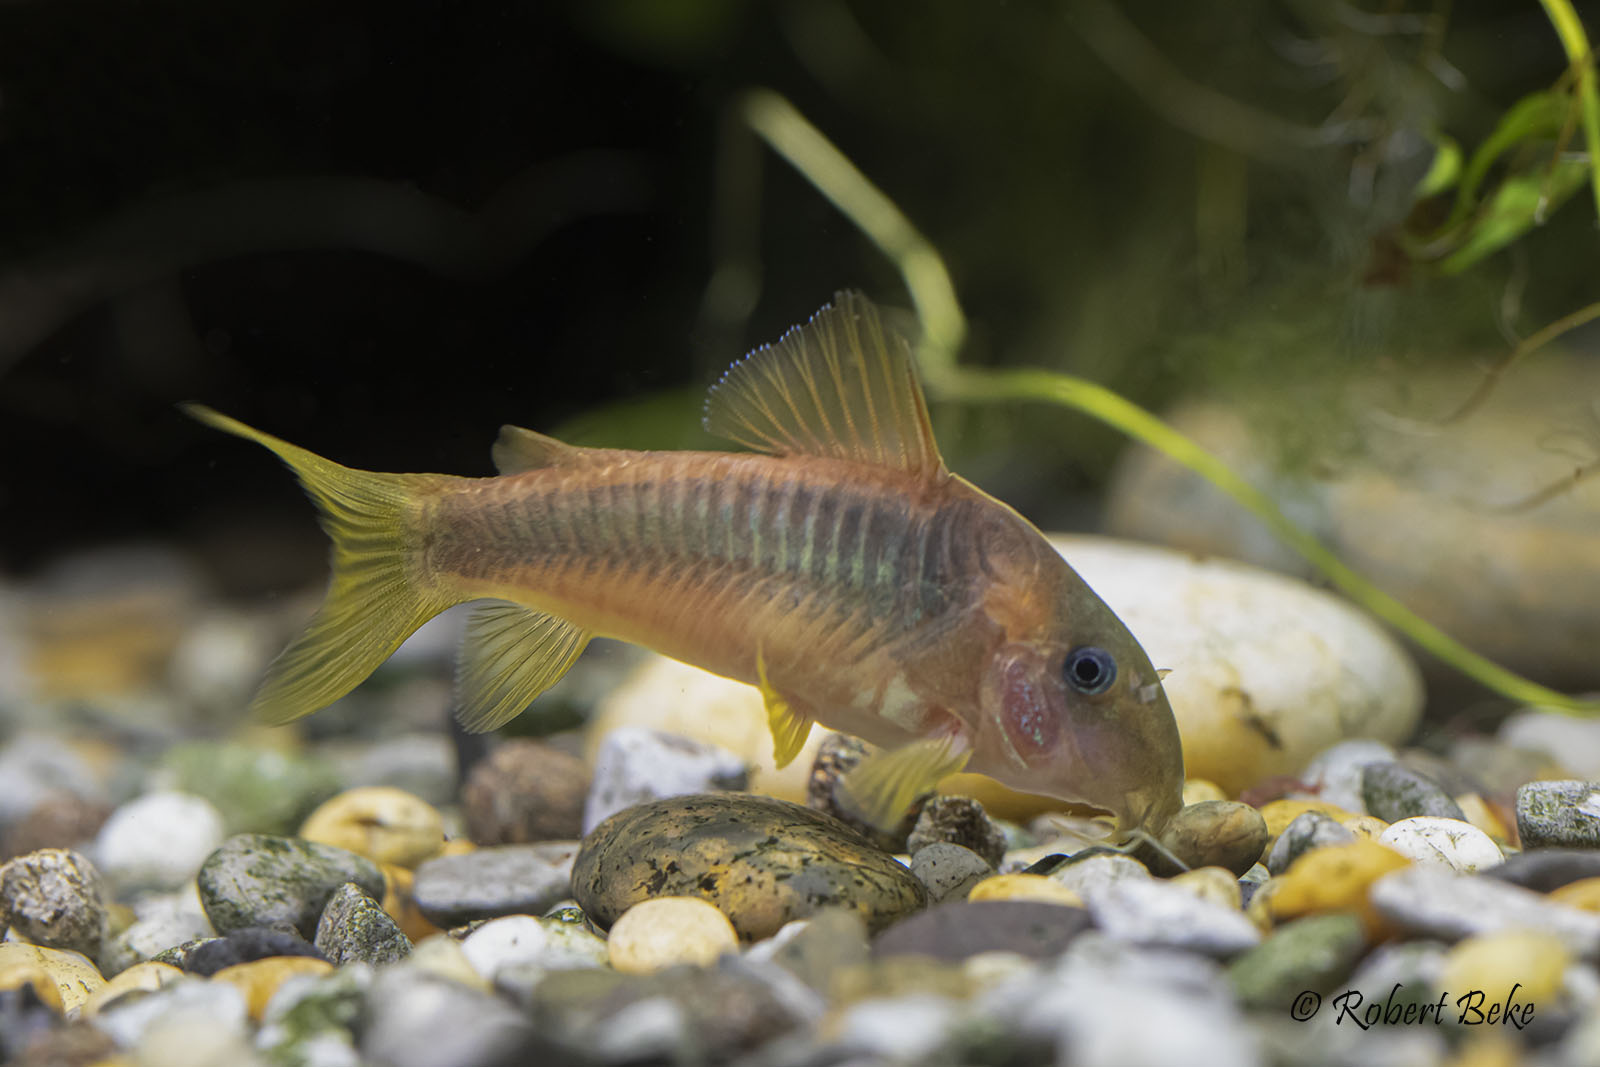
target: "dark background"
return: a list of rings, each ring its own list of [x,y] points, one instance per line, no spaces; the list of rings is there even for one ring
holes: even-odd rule
[[[270,457],[184,420],[173,404],[196,399],[353,466],[489,474],[488,447],[502,421],[548,430],[611,402],[699,388],[747,347],[774,338],[847,284],[890,304],[908,304],[895,270],[797,175],[741,132],[730,111],[739,91],[760,84],[782,92],[875,179],[945,254],[974,329],[966,359],[1051,364],[1102,380],[1146,403],[1247,377],[1501,345],[1493,309],[1511,271],[1522,270],[1531,325],[1575,306],[1592,277],[1592,234],[1580,204],[1471,276],[1444,280],[1396,263],[1385,237],[1413,209],[1408,194],[1431,154],[1421,133],[1436,127],[1471,145],[1519,95],[1553,84],[1565,62],[1539,4],[1129,3],[1125,19],[1183,77],[1307,129],[1346,113],[1370,123],[1367,133],[1329,146],[1280,145],[1257,155],[1211,144],[1110,61],[1102,9],[1089,3],[598,1],[586,3],[21,3],[0,6],[0,571],[26,576],[68,550],[136,538],[182,541],[207,558],[232,592],[316,579],[323,549],[308,506]],[[954,464],[1046,522],[1080,523],[1119,441],[1060,412],[939,417]],[[754,299],[748,317],[706,302],[713,267],[730,258],[744,263]],[[1430,19],[1448,10],[1437,39],[1454,75],[1437,77],[1423,60]],[[626,414],[597,422],[599,438],[670,424]],[[665,406],[692,429],[694,405]]]

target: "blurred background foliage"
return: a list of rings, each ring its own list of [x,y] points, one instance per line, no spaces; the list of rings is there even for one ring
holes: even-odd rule
[[[702,388],[750,346],[774,339],[845,285],[906,307],[896,269],[738,120],[739,94],[757,84],[784,94],[888,194],[946,258],[971,323],[964,361],[1047,366],[1097,380],[1152,408],[1194,390],[1238,395],[1277,382],[1256,413],[1288,458],[1313,463],[1362,444],[1325,384],[1376,368],[1457,360],[1464,383],[1538,328],[1596,299],[1597,236],[1565,53],[1538,2],[1203,0],[1191,3],[629,0],[509,4],[51,4],[21,0],[0,14],[0,450],[0,568],[27,573],[66,548],[133,536],[184,537],[206,553],[229,589],[242,593],[315,579],[322,541],[289,479],[178,417],[172,403],[196,398],[354,466],[489,474],[488,446],[502,421],[565,433],[587,443],[717,447],[697,429]],[[1093,422],[1046,408],[936,411],[952,464],[1048,526],[1092,527],[1096,494],[1123,440]]]

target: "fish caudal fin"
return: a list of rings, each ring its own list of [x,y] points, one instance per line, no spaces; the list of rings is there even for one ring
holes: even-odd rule
[[[397,649],[408,636],[434,615],[466,598],[423,578],[420,566],[419,501],[447,478],[439,475],[377,473],[346,468],[200,405],[183,405],[183,411],[209,426],[263,445],[292,469],[319,509],[322,525],[332,541],[332,574],[326,598],[305,629],[271,664],[252,702],[252,712],[265,723],[281,724],[321,709],[350,692]]]

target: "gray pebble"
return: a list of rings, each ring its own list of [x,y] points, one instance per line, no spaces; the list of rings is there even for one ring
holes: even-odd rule
[[[1135,859],[1120,854],[1102,853],[1080,853],[1049,873],[1048,878],[1073,890],[1086,900],[1093,892],[1126,880],[1150,880],[1150,875],[1147,869]]]
[[[379,897],[384,893],[385,879],[374,862],[347,850],[301,839],[258,834],[240,834],[230,838],[204,862],[196,880],[200,899],[213,926],[222,934],[245,927],[290,923],[307,938],[313,937],[325,904],[342,884],[355,881],[369,896]]]
[[[564,1062],[536,1049],[533,1027],[515,1008],[495,996],[446,979],[402,966],[379,972],[366,999],[368,1014],[359,1044],[363,1061],[393,1067],[435,1067],[442,1064],[474,1065],[525,1062]]]
[[[247,1006],[242,991],[232,983],[207,981],[196,978],[188,978],[172,982],[143,996],[125,996],[116,999],[91,1018],[92,1025],[108,1035],[123,1049],[135,1049],[156,1024],[172,1021],[208,1020],[240,1033],[248,1023]],[[136,1062],[152,1062],[131,1057]]]
[[[8,924],[33,944],[79,952],[93,959],[98,955],[107,929],[107,914],[101,877],[93,865],[83,855],[67,849],[43,849],[14,858],[0,867],[0,928]]]
[[[209,977],[228,967],[271,957],[296,956],[323,959],[322,953],[312,944],[291,930],[268,927],[258,927],[238,930],[221,937],[206,939],[184,949],[181,967],[185,972]]]
[[[946,842],[961,846],[977,854],[992,868],[999,865],[1008,846],[1006,835],[977,800],[964,796],[952,795],[931,797],[923,807],[906,841],[906,851],[912,855],[937,842]]]
[[[1313,849],[1330,845],[1347,844],[1356,841],[1356,835],[1331,817],[1323,813],[1308,811],[1294,818],[1279,836],[1266,860],[1267,870],[1273,875],[1282,875],[1299,856]]]
[[[935,904],[951,899],[964,900],[973,886],[994,873],[992,866],[973,851],[960,845],[946,842],[934,842],[923,847],[912,855],[910,866],[912,874],[920,880],[927,889],[929,902]]]
[[[1537,893],[1505,882],[1481,876],[1460,876],[1435,868],[1413,867],[1387,874],[1371,885],[1369,900],[1383,916],[1408,931],[1451,940],[1516,927],[1547,931],[1562,937],[1574,952],[1591,960],[1600,955],[1600,915],[1551,903]]]
[[[771,954],[772,961],[787,970],[812,989],[824,995],[829,992],[834,976],[851,967],[864,964],[870,955],[866,924],[855,911],[838,908],[823,909],[808,920],[800,920],[804,927]]]
[[[1012,952],[1031,958],[1055,957],[1092,924],[1086,910],[1058,904],[1019,900],[946,903],[915,914],[883,931],[871,944],[874,958],[903,955],[924,956],[957,963],[977,954],[991,952]]]
[[[471,768],[462,791],[462,807],[470,837],[481,845],[523,844],[543,841],[576,839],[584,833],[584,807],[591,788],[592,774],[584,760],[544,742],[527,739],[514,739],[503,742]]]
[[[1518,788],[1516,795],[1516,812],[1519,833],[1524,850],[1551,847],[1600,849],[1600,784],[1579,780],[1529,782]]]
[[[1356,814],[1365,813],[1363,793],[1363,769],[1367,764],[1396,761],[1396,752],[1392,747],[1376,740],[1359,738],[1337,743],[1322,751],[1308,763],[1298,776],[1316,798]]]
[[[612,814],[634,805],[670,797],[742,789],[748,785],[749,767],[740,756],[723,748],[662,731],[638,727],[618,727],[604,737],[596,754],[593,780],[584,810],[583,831],[586,835]]]
[[[1509,855],[1505,862],[1484,872],[1487,876],[1525,887],[1540,893],[1547,893],[1578,880],[1600,876],[1600,850],[1586,850],[1547,848]]]
[[[1438,980],[1443,972],[1450,946],[1435,940],[1411,940],[1380,945],[1363,961],[1345,985],[1369,993],[1380,990],[1385,996],[1398,985],[1402,988],[1396,993],[1396,1002],[1404,1004],[1411,1002],[1422,1003],[1429,999],[1437,1001]]]
[[[1418,815],[1438,816],[1466,821],[1464,813],[1443,787],[1430,778],[1397,762],[1367,764],[1362,769],[1363,796],[1368,813],[1390,823]]]
[[[435,806],[447,805],[455,801],[458,781],[455,750],[448,735],[441,732],[414,732],[372,741],[359,747],[347,764],[346,785],[351,788],[367,786],[390,786],[412,794]]]
[[[330,898],[319,921],[314,940],[315,946],[335,965],[360,962],[374,965],[395,962],[409,956],[413,944],[380,905],[353,883],[345,883]]]
[[[1162,880],[1130,878],[1089,891],[1084,899],[1097,927],[1113,939],[1141,945],[1164,947],[1225,958],[1247,950],[1261,942],[1260,930],[1240,911],[1198,896],[1184,888]]]
[[[104,801],[104,790],[85,759],[55,735],[29,733],[17,736],[0,748],[0,825],[7,825],[21,819],[52,796],[66,792],[89,801]]]
[[[100,971],[108,978],[134,964],[154,957],[167,950],[184,943],[215,936],[216,932],[207,918],[194,889],[190,888],[175,893],[150,895],[136,900],[132,905],[135,921],[103,944],[99,960]]]
[[[425,917],[441,927],[451,928],[476,919],[518,914],[539,914],[569,896],[572,864],[578,848],[573,842],[490,847],[461,855],[438,857],[418,866],[412,889],[413,897]]]
[[[1359,917],[1346,913],[1308,917],[1290,922],[1276,929],[1266,940],[1233,961],[1227,972],[1241,1003],[1248,1008],[1287,1010],[1301,991],[1309,989],[1323,994],[1348,975],[1365,950],[1365,941]]]

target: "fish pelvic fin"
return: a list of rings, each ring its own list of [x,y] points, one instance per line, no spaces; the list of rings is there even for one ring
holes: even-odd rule
[[[504,601],[492,601],[475,608],[469,620],[458,657],[456,679],[456,718],[470,732],[492,731],[519,715],[538,695],[556,683],[576,661],[593,634],[558,617]]]
[[[777,455],[812,455],[894,468],[933,481],[948,474],[933,435],[925,398],[907,340],[884,327],[876,306],[858,291],[841,291],[805,325],[791,329],[775,344],[758,348],[728,370],[708,393],[703,421],[707,431],[756,450]]]
[[[871,755],[839,782],[838,796],[844,806],[854,814],[880,829],[889,830],[895,827],[908,809],[921,797],[933,792],[940,780],[961,770],[969,760],[972,751],[962,738],[947,734],[916,741],[892,750],[881,751]]]
[[[768,678],[762,650],[758,644],[756,662],[759,688],[763,698],[774,743],[775,766],[779,769],[787,767],[801,751],[810,733],[812,722],[811,716],[796,708],[773,687]]]
[[[292,469],[319,510],[322,525],[332,542],[332,573],[325,599],[301,634],[272,662],[251,703],[252,714],[265,723],[282,724],[321,709],[350,692],[397,649],[423,622],[465,598],[426,577],[421,566],[421,507],[429,493],[450,479],[443,475],[377,473],[345,467],[200,405],[188,404],[181,410],[211,427],[256,442],[273,452]]]

